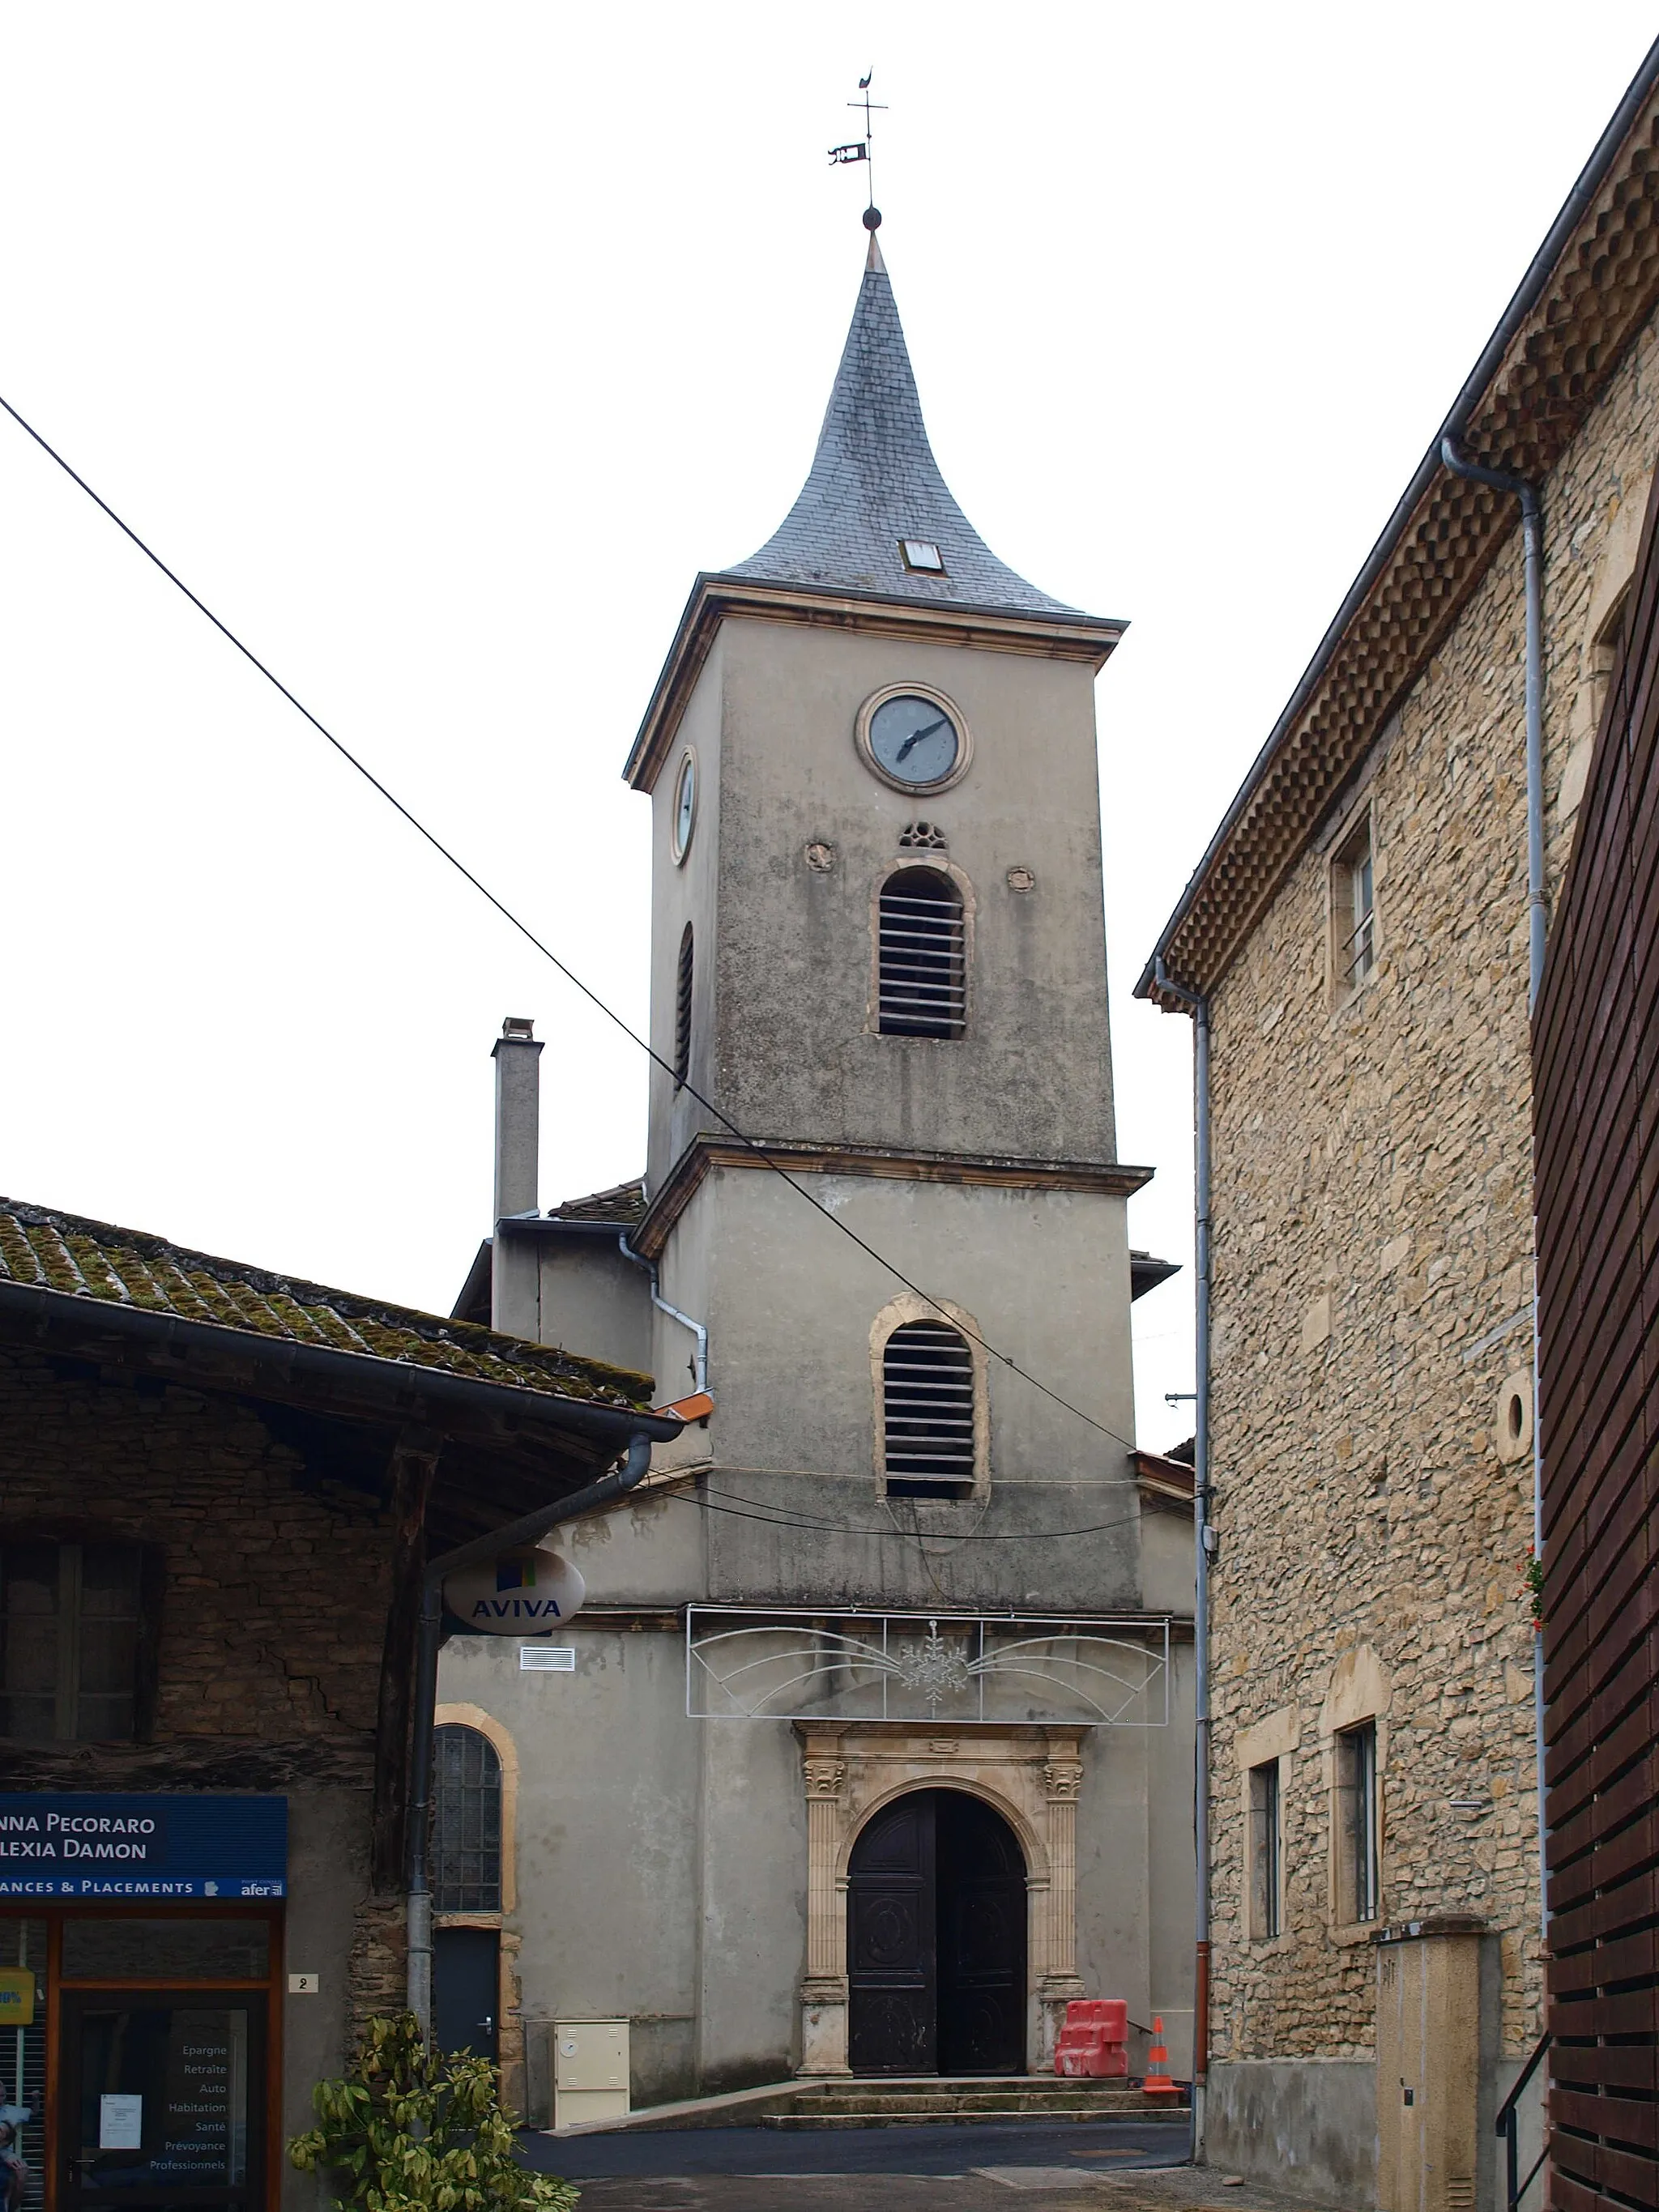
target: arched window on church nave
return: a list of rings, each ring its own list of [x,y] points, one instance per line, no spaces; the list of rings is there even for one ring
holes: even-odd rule
[[[482,1730],[461,1724],[444,1724],[434,1729],[434,1805],[431,1852],[433,1909],[439,1913],[498,1912],[502,1909],[502,1769],[496,1749]]]
[[[878,1316],[872,1338],[877,1394],[878,1471],[887,1496],[953,1500],[983,1494],[988,1482],[984,1372],[967,1316],[906,1293]]]
[[[913,866],[898,869],[882,884],[878,907],[878,1027],[880,1034],[949,1039],[963,1036],[966,1025],[967,926],[963,896],[953,878],[939,867]]]
[[[693,926],[688,921],[682,936],[678,956],[675,1005],[674,1083],[677,1091],[686,1083],[690,1067],[695,957]]]

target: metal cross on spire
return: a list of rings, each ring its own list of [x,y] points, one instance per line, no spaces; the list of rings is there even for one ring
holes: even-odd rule
[[[866,131],[863,139],[830,148],[828,156],[832,166],[864,161],[869,167],[869,191],[865,226],[873,231],[881,220],[875,207],[873,187],[872,116],[875,112],[886,112],[885,104],[873,102],[869,94],[873,75],[873,68],[859,79],[860,98],[847,104],[851,107],[863,109]]]

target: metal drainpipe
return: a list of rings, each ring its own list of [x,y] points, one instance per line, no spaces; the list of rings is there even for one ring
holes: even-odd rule
[[[700,1393],[708,1390],[708,1328],[672,1304],[660,1295],[656,1264],[632,1249],[625,1231],[618,1233],[618,1245],[623,1257],[648,1273],[651,1301],[654,1308],[692,1332],[696,1342],[694,1372],[696,1389]]]
[[[406,2003],[428,2043],[432,2033],[432,1915],[428,1848],[433,1790],[434,1720],[442,1610],[441,1587],[445,1577],[460,1568],[531,1542],[560,1522],[595,1510],[636,1486],[649,1467],[653,1438],[642,1431],[629,1437],[623,1466],[553,1504],[430,1560],[423,1571],[411,1758],[407,1911]]]
[[[1208,1578],[1213,1534],[1210,1526],[1210,1443],[1212,1172],[1210,1094],[1210,1022],[1208,998],[1170,979],[1161,954],[1154,963],[1158,990],[1191,1012],[1194,1021],[1195,1168],[1194,1695],[1195,1961],[1194,2033],[1194,2158],[1200,2157],[1204,2143],[1208,2066],[1211,1928],[1209,1820],[1211,1738]]]
[[[1547,941],[1542,750],[1542,508],[1537,488],[1526,479],[1474,464],[1459,454],[1454,434],[1442,439],[1441,457],[1451,472],[1519,498],[1523,527],[1525,596],[1525,692],[1528,932],[1528,1018],[1534,1013],[1541,986]],[[1550,1917],[1547,1896],[1544,1660],[1542,1631],[1534,1627],[1534,1715],[1540,1932],[1547,1945]],[[1543,1557],[1541,1410],[1540,1393],[1536,1221],[1534,1214],[1533,1310],[1533,1557]]]

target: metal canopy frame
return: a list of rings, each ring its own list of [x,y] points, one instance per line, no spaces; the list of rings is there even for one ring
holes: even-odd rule
[[[1170,1616],[1079,1616],[692,1605],[686,1610],[686,1712],[691,1719],[1146,1728],[1169,1725]]]

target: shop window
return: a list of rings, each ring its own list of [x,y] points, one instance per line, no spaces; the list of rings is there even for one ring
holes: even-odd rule
[[[1337,1733],[1334,1743],[1335,1758],[1337,1920],[1352,1924],[1373,1921],[1379,1917],[1379,1840],[1376,1728],[1373,1720]]]
[[[139,1547],[111,1543],[27,1541],[0,1544],[0,1735],[27,1741],[131,1741],[140,1732],[143,1556]]]
[[[1281,1823],[1279,1761],[1273,1759],[1249,1769],[1249,1935],[1255,1940],[1276,1939],[1282,1932],[1281,1899]]]
[[[115,1983],[132,1980],[183,1983],[199,1981],[264,1981],[270,1971],[270,1923],[255,1917],[218,1918],[193,1915],[187,1918],[92,1916],[68,1918],[64,1925],[62,1972],[67,1980]]]
[[[449,1723],[434,1731],[435,1800],[431,1856],[434,1911],[442,1913],[499,1912],[502,1908],[502,1808],[501,1764],[495,1748],[480,1729]]]

